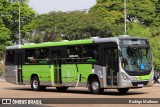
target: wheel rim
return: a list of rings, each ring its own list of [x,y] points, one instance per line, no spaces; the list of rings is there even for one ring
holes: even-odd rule
[[[92,89],[95,90],[95,91],[99,89],[99,83],[96,81],[95,80],[92,84]]]
[[[38,88],[38,82],[39,81],[35,80],[33,82],[33,88],[36,89]]]

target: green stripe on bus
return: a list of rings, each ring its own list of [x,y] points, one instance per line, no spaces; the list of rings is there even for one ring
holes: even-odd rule
[[[86,44],[90,44],[94,42],[93,41],[92,39],[88,39],[84,40],[79,40],[69,41],[55,42],[50,42],[35,44],[29,44],[21,45],[20,49],[21,48],[23,49],[28,48],[32,48],[45,47],[55,46],[59,46],[72,45]]]

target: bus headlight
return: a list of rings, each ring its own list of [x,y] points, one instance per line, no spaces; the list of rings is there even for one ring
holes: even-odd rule
[[[123,79],[128,80],[129,78],[123,73],[121,73],[123,78]]]

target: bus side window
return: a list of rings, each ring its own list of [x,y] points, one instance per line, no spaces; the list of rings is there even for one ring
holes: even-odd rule
[[[99,46],[91,45],[85,45],[87,46],[83,46],[83,52],[82,50],[83,56],[83,62],[93,63],[98,61],[99,60],[98,47]]]
[[[11,50],[10,51],[6,51],[6,65],[14,65],[15,63],[15,51]]]
[[[25,52],[25,64],[36,64],[37,62],[36,53],[36,49],[27,49]]]
[[[37,52],[37,63],[40,64],[47,64],[49,61],[49,49],[47,48],[40,48],[42,49],[38,49]]]
[[[79,46],[70,46],[72,47],[68,47],[67,50],[67,55],[66,62],[81,62],[81,47]]]

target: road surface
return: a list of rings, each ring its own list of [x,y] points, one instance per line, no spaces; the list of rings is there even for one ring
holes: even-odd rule
[[[130,89],[128,93],[124,95],[120,95],[117,90],[106,89],[103,95],[94,95],[89,93],[87,89],[88,88],[83,88],[79,87],[75,88],[69,88],[67,92],[57,92],[56,88],[52,87],[47,88],[46,91],[36,92],[37,91],[32,91],[29,85],[24,86],[22,85],[15,85],[4,81],[0,81],[0,98],[21,98],[25,99],[30,98],[32,99],[37,98],[58,98],[61,100],[63,100],[61,104],[52,104],[32,105],[0,105],[0,107],[83,107],[117,107],[122,106],[133,107],[137,106],[138,107],[151,107],[152,105],[155,107],[160,107],[160,104],[119,104],[117,104],[113,103],[122,98],[126,98],[130,99],[135,98],[135,99],[140,98],[159,98],[160,100],[160,85],[158,84],[156,84],[152,87],[145,87],[138,89]],[[85,102],[83,99],[88,98],[88,99],[92,98],[96,98],[98,102],[98,100],[104,98],[109,98],[110,101],[111,97],[113,101],[111,103],[113,104],[92,104],[96,102],[89,102],[90,104],[63,104],[69,98],[74,98],[72,99],[74,102],[74,99],[79,98],[80,98]],[[120,99],[117,99],[118,98]]]

